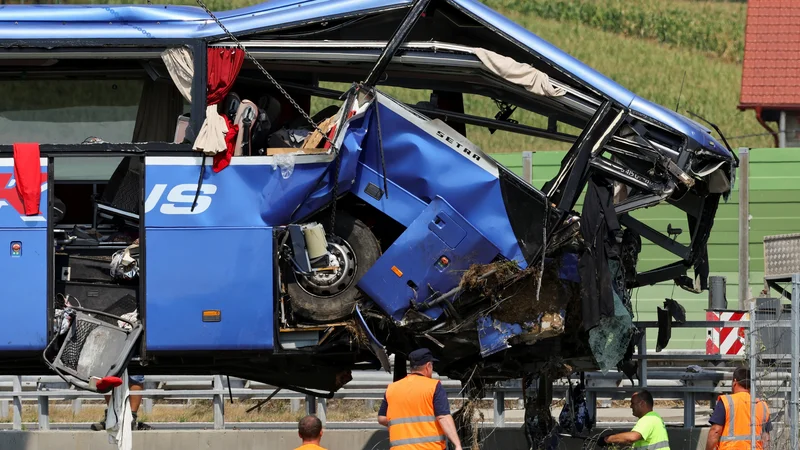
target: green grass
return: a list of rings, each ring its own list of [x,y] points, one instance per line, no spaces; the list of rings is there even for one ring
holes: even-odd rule
[[[490,7],[562,22],[583,24],[595,28],[630,37],[652,39],[660,43],[697,51],[706,52],[730,61],[741,62],[744,48],[744,29],[747,4],[711,2],[634,0],[530,0],[522,2],[518,0],[481,0]]]
[[[688,116],[687,109],[718,124],[728,138],[749,135],[759,135],[752,137],[729,139],[732,146],[767,147],[772,146],[772,140],[756,120],[753,111],[742,112],[737,109],[741,77],[741,64],[698,50],[660,44],[654,40],[629,37],[576,22],[562,22],[520,12],[525,6],[544,1],[537,0],[527,3],[511,0],[484,0],[487,4],[536,34],[619,83],[639,96],[674,110],[681,93],[680,113]],[[531,150],[542,151],[567,149],[569,144],[517,135],[499,131],[492,135],[486,129],[468,126],[467,137],[487,152],[498,153]],[[747,5],[730,2],[715,2],[632,0],[637,8],[661,10],[676,8],[699,13],[705,8],[711,8],[704,18],[726,11],[732,14],[733,28],[743,26],[744,17],[738,13]],[[491,117],[498,111],[491,100],[470,95],[464,102],[468,113]],[[428,92],[402,90],[384,86],[383,91],[401,100],[411,103],[427,99]],[[524,111],[517,111],[512,118],[529,125],[543,127],[547,124],[543,118]],[[597,0],[596,4],[609,4],[616,0]],[[682,93],[680,88],[685,73],[686,78]],[[512,6],[503,8],[502,2]],[[575,133],[574,129],[561,131]]]
[[[741,76],[741,65],[731,61],[731,53],[722,52],[722,56],[694,48],[696,41],[705,27],[718,37],[717,42],[735,42],[744,29],[745,3],[675,0],[582,0],[549,2],[545,0],[484,0],[488,5],[642,97],[674,110],[685,74],[685,79],[679,112],[687,116],[688,109],[718,124],[729,138],[754,134],[758,136],[730,140],[732,146],[766,147],[772,145],[771,139],[757,122],[752,111],[742,112],[737,110]],[[565,150],[568,144],[517,135],[499,131],[492,135],[484,128],[468,127],[467,137],[486,151],[494,153],[530,150]],[[679,39],[677,44],[665,45],[658,42],[658,29],[652,30],[644,26],[663,19],[667,13],[687,27],[675,29],[668,27],[664,39]],[[497,110],[492,100],[470,96],[465,101],[466,112],[492,118]],[[554,14],[565,21],[542,18],[536,11],[540,8],[575,12],[569,4],[594,8],[597,16]],[[403,91],[386,86],[384,92],[410,103],[428,99],[429,91]],[[217,10],[245,6],[254,0],[208,0],[208,7]],[[546,127],[546,120],[531,113],[517,111],[512,118],[529,125]],[[609,25],[612,10],[617,11],[625,18],[633,17],[640,21],[625,19],[621,25]],[[168,0],[172,4],[197,4],[191,0]],[[560,131],[573,133],[577,132],[564,126]],[[81,2],[104,3],[94,0],[82,0]],[[145,3],[141,0],[123,3]]]

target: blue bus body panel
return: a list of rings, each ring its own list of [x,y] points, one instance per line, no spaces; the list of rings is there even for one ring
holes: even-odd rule
[[[380,115],[383,150],[387,175],[390,180],[402,187],[415,197],[425,202],[429,202],[439,195],[495,246],[499,249],[502,255],[524,267],[526,263],[507,215],[498,176],[475,163],[472,158],[452,148],[436,136],[436,132],[422,127],[435,125],[431,122],[426,122],[414,113],[404,110],[396,104],[389,108],[392,100],[387,99],[380,102]],[[383,173],[379,150],[377,126],[374,116],[369,125],[369,131],[364,141],[363,163],[378,175]],[[408,202],[402,192],[396,197],[405,203],[402,208],[409,209],[414,208],[413,202]],[[389,186],[389,203],[393,201],[392,186]],[[363,188],[359,195],[364,199]],[[373,115],[375,105],[370,107]]]
[[[46,159],[40,159],[42,182],[42,190],[40,200],[40,216],[24,216],[24,210],[20,210],[19,196],[16,192],[12,158],[0,158],[0,302],[0,348],[4,351],[36,351],[43,350],[47,342],[47,267],[48,255],[47,210],[48,200]],[[12,249],[13,243],[19,243],[20,251],[15,253]]]
[[[274,346],[273,306],[274,288],[272,227],[266,224],[261,216],[262,188],[275,178],[276,171],[269,165],[232,165],[219,173],[212,173],[211,168],[207,168],[201,196],[194,211],[190,208],[197,185],[200,157],[159,158],[147,157],[146,162],[146,190],[148,197],[145,215],[146,238],[146,338],[148,351],[207,350],[268,350]],[[222,314],[220,322],[203,322],[202,311],[217,310]],[[297,172],[298,180],[303,180],[303,170]]]
[[[498,255],[499,250],[477,231],[455,210],[438,196],[376,262],[362,278],[357,285],[380,305],[383,310],[397,321],[401,320],[412,303],[418,304],[444,293],[457,286],[466,271],[474,264],[488,264]],[[432,319],[437,319],[442,312],[441,307],[420,308],[421,312]],[[438,263],[442,257],[448,258],[447,264]],[[400,275],[393,272],[393,266],[400,270]]]
[[[273,348],[273,298],[272,229],[262,228],[157,228],[147,230],[146,281],[147,351],[204,350],[267,350]],[[217,309],[221,314],[220,322],[204,322],[202,312]]]

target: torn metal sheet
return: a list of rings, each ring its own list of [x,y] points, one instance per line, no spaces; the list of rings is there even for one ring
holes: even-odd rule
[[[556,336],[562,334],[564,330],[565,310],[557,312],[541,314],[537,320],[521,323],[509,323],[494,319],[490,316],[483,316],[478,319],[478,331],[481,355],[485,357],[510,347],[509,340],[516,337],[524,344],[533,344],[539,340]]]
[[[482,357],[485,357],[510,347],[509,341],[513,338],[518,343],[531,345],[540,340],[557,336],[563,333],[566,313],[565,308],[557,312],[542,313],[534,320],[517,323],[504,322],[489,315],[480,317],[477,322],[478,334]]]

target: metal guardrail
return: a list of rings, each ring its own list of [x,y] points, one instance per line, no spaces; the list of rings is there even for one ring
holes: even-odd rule
[[[683,428],[694,427],[696,401],[706,399],[713,401],[716,395],[730,391],[731,370],[704,370],[692,372],[684,368],[660,368],[648,369],[648,360],[670,360],[676,362],[733,360],[744,360],[743,356],[725,357],[695,353],[662,352],[658,355],[647,354],[646,329],[657,327],[656,322],[640,322],[635,324],[642,331],[638,351],[640,385],[635,385],[619,372],[591,372],[586,374],[586,395],[591,414],[596,417],[597,399],[625,399],[635,390],[646,387],[656,399],[682,400],[684,404]],[[224,402],[227,395],[241,399],[264,399],[274,394],[273,399],[292,399],[294,411],[299,409],[300,400],[304,399],[307,413],[316,413],[324,422],[326,418],[326,400],[283,390],[274,395],[275,387],[262,383],[231,377],[229,387],[221,375],[210,376],[147,376],[144,390],[135,392],[144,398],[143,406],[146,413],[152,409],[152,401],[156,399],[212,399],[215,429],[224,429]],[[50,430],[49,413],[50,400],[72,400],[74,410],[79,408],[82,399],[102,399],[103,395],[73,388],[56,376],[0,376],[0,419],[8,414],[9,401],[13,407],[12,429],[22,430],[22,405],[25,400],[36,400],[38,407],[38,429]],[[387,386],[391,381],[391,375],[384,372],[354,372],[352,381],[335,394],[334,398],[374,401],[382,399]],[[520,399],[522,392],[521,382],[515,381],[501,383],[486,392],[492,396],[484,399],[493,401],[494,426],[505,426],[505,399]],[[693,321],[673,323],[673,327],[696,328],[719,327],[758,328],[759,323],[751,318],[751,322]],[[784,386],[778,389],[788,391],[793,390],[789,371],[770,374],[770,381]],[[442,378],[442,382],[452,401],[462,395],[459,381]],[[562,396],[568,392],[568,383],[560,379],[554,386],[554,395]],[[769,327],[791,327],[791,321],[769,321]],[[796,390],[791,393],[795,402]]]
[[[215,429],[224,429],[224,403],[229,394],[239,400],[268,398],[276,387],[262,383],[230,377],[230,390],[224,376],[146,376],[145,390],[135,392],[144,397],[143,412],[151,412],[153,400],[164,399],[176,400],[209,399],[213,401]],[[103,400],[103,395],[71,387],[57,376],[0,376],[0,418],[7,414],[9,406],[13,406],[12,429],[22,429],[22,404],[35,400],[38,406],[38,429],[50,430],[49,413],[50,401],[73,400],[73,411],[79,412],[82,400]],[[716,394],[728,392],[732,372],[728,370],[693,372],[677,369],[655,369],[648,371],[645,384],[657,399],[683,400],[685,404],[684,427],[692,427],[695,421],[694,405],[696,399],[706,397],[710,400]],[[626,399],[630,392],[641,387],[631,383],[624,374],[617,372],[601,373],[586,373],[587,397],[589,405],[596,405],[598,399]],[[333,398],[359,400],[380,401],[392,376],[384,372],[355,372],[352,381],[337,392]],[[494,426],[505,426],[505,400],[520,400],[522,391],[521,383],[515,379],[486,391],[489,396],[483,399],[493,401]],[[325,421],[327,405],[325,399],[281,390],[273,399],[291,399],[295,411],[299,409],[301,400],[305,400],[305,408],[308,413],[315,413]],[[440,378],[452,401],[461,397],[460,381]],[[560,379],[554,386],[554,396],[564,396],[568,390],[568,382]],[[788,380],[788,376],[776,373],[773,377],[776,381]]]

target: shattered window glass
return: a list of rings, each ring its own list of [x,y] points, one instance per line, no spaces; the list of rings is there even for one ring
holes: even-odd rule
[[[634,330],[632,314],[623,302],[623,298],[627,298],[627,294],[624,290],[620,289],[620,285],[617,281],[621,271],[619,262],[612,259],[609,263],[609,268],[615,281],[613,284],[614,316],[601,318],[600,323],[589,331],[589,345],[602,373],[606,373],[617,366],[625,354]]]

